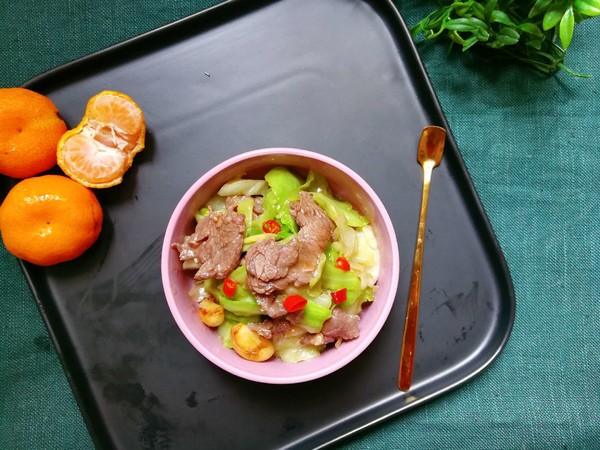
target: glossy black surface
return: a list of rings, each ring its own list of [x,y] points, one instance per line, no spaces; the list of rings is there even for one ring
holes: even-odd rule
[[[501,350],[511,330],[515,307],[513,287],[503,258],[450,133],[443,162],[434,172],[427,224],[418,345],[412,391],[405,395],[396,388],[399,353],[421,195],[421,171],[415,157],[421,128],[430,124],[448,127],[406,29],[391,2],[384,0],[302,0],[256,1],[232,1],[51,72],[29,82],[27,87],[51,96],[71,128],[79,122],[89,98],[103,89],[121,90],[133,97],[144,110],[148,126],[147,145],[120,186],[96,192],[106,212],[100,241],[80,259],[44,270],[25,264],[25,270],[95,442],[100,448],[311,448],[323,445],[399,412],[405,411],[462,383],[485,368]],[[212,365],[193,349],[178,329],[167,308],[160,280],[160,248],[166,223],[181,194],[212,165],[241,152],[264,147],[297,147],[333,156],[359,173],[379,194],[395,224],[401,255],[401,279],[397,299],[387,324],[369,349],[343,370],[315,382],[286,386],[262,385],[239,379]]]

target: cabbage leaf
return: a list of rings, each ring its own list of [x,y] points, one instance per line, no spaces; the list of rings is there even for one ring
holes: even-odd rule
[[[223,197],[230,196],[247,196],[264,195],[268,186],[266,180],[259,180],[236,178],[225,183],[218,192],[218,195]]]
[[[352,205],[348,202],[335,199],[333,196],[320,192],[314,192],[312,194],[315,201],[327,214],[334,222],[341,215],[345,216],[348,226],[355,227],[361,227],[366,225],[369,223],[367,218],[354,209]]]

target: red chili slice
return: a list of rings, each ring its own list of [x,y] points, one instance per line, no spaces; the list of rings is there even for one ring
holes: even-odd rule
[[[340,304],[346,301],[347,299],[347,288],[343,288],[339,290],[332,292],[331,295],[332,299],[335,304]]]
[[[266,233],[276,234],[280,232],[281,230],[281,226],[276,220],[272,219],[265,221],[262,226],[263,231]]]
[[[223,288],[223,292],[227,297],[232,298],[234,297],[237,287],[237,285],[236,281],[230,278],[226,278],[224,279]]]
[[[290,295],[284,300],[283,304],[286,310],[291,313],[296,312],[302,310],[306,306],[307,300],[303,297],[299,295]]]
[[[350,265],[348,261],[345,257],[338,257],[335,262],[335,267],[336,267],[341,270],[345,271],[349,271],[350,269]]]

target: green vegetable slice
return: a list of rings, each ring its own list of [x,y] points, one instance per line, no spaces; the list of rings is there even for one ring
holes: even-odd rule
[[[209,293],[213,295],[216,300],[225,310],[230,312],[239,316],[254,316],[263,314],[252,293],[245,288],[245,283],[247,275],[245,265],[241,265],[232,272],[228,277],[237,282],[237,287],[233,298],[227,297],[223,292],[223,280],[208,279],[204,281],[204,289]]]
[[[315,201],[326,213],[334,222],[339,215],[344,215],[349,226],[354,227],[361,227],[366,225],[369,223],[367,218],[356,211],[349,202],[338,200],[333,197],[322,192],[316,192],[312,194]]]
[[[328,308],[326,308],[310,300],[309,299],[307,303],[302,312],[303,312],[303,316],[300,324],[306,328],[309,332],[314,333],[320,331],[323,326],[324,322],[331,317],[332,311]]]

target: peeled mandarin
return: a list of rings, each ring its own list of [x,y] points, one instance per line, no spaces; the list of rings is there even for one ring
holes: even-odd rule
[[[92,188],[106,188],[122,183],[124,173],[131,167],[135,155],[144,149],[146,127],[143,112],[131,97],[121,92],[106,90],[89,99],[86,109],[85,115],[77,127],[65,133],[59,141],[56,153],[58,164],[66,175],[85,186]]]

